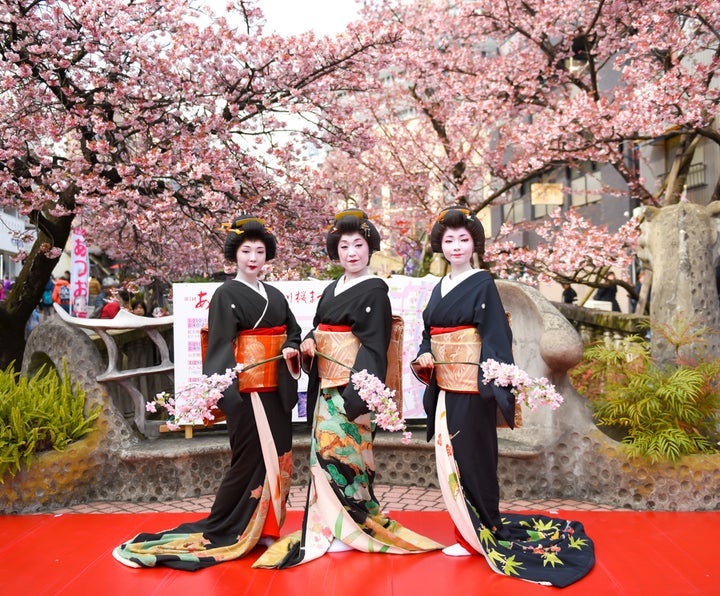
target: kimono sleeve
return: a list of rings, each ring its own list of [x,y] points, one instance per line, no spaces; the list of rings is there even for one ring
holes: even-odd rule
[[[282,361],[278,368],[278,390],[283,408],[287,413],[291,413],[298,400],[298,383],[297,378],[293,377],[290,372],[284,361]],[[285,319],[286,332],[287,338],[281,349],[288,347],[298,349],[301,338],[301,329],[293,313],[284,297],[282,297],[286,314]]]
[[[294,314],[287,303],[285,305],[286,313],[286,317],[285,321],[287,338],[282,347],[283,349],[287,347],[298,349],[301,342],[301,335],[302,331],[300,326],[297,322]]]
[[[238,323],[231,305],[232,299],[221,285],[212,297],[209,309],[208,320],[208,344],[203,367],[203,374],[207,376],[215,374],[224,374],[228,368],[234,368],[237,364],[233,348],[233,342],[238,332]],[[225,398],[231,395],[242,400],[238,387],[238,379],[234,378],[232,384],[224,392]]]
[[[320,385],[318,367],[318,358],[313,358],[312,360],[306,359],[301,354],[301,362],[308,377],[307,388],[307,398],[306,421],[308,425],[312,425],[314,412]],[[326,288],[318,303],[312,324],[312,329],[307,333],[303,339],[314,339],[314,332],[321,320],[320,313],[324,301],[329,294]]]
[[[484,362],[491,359],[501,363],[514,364],[512,349],[512,333],[508,322],[506,313],[494,281],[490,279],[485,285],[483,299],[476,306],[476,319],[482,342],[480,361]],[[482,380],[482,371],[480,368],[478,385],[482,390],[489,387],[493,394],[504,417],[510,428],[514,428],[515,399],[510,388],[498,386],[494,383],[483,385]]]
[[[387,351],[390,343],[392,319],[392,312],[390,303],[387,293],[387,287],[383,283],[383,287],[374,287],[368,292],[363,294],[353,315],[352,330],[353,334],[359,338],[361,344],[353,368],[357,371],[366,370],[384,382],[387,371]],[[369,411],[366,403],[361,398],[351,382],[344,389],[342,394],[344,398],[347,418],[351,420]]]
[[[210,303],[208,318],[208,344],[203,367],[203,374],[209,376],[213,374],[224,374],[227,369],[235,367],[236,363],[233,347],[233,342],[238,332],[238,325],[231,306],[231,298],[220,286],[213,296]]]

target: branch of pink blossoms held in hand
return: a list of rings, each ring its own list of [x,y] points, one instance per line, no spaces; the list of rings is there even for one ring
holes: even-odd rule
[[[351,380],[355,389],[371,411],[375,413],[375,422],[380,428],[390,431],[403,431],[402,443],[409,444],[412,434],[407,429],[405,421],[400,415],[394,399],[396,392],[390,389],[377,377],[365,370],[351,374]]]
[[[166,410],[170,417],[166,424],[170,430],[178,430],[183,424],[197,424],[211,422],[215,419],[213,412],[216,408],[219,400],[238,374],[242,372],[243,365],[239,364],[233,369],[227,369],[225,374],[215,374],[208,376],[203,375],[199,381],[187,384],[172,396],[166,392],[157,394],[154,400],[147,403],[145,408],[149,412],[157,412],[158,406]]]
[[[511,390],[516,399],[534,411],[541,405],[546,405],[555,410],[564,402],[563,398],[557,391],[554,385],[545,377],[533,378],[520,368],[513,364],[499,363],[491,358],[481,364],[483,375],[483,384],[493,382],[497,385],[503,387],[512,386]]]

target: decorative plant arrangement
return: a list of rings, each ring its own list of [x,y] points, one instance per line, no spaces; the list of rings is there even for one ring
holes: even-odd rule
[[[406,422],[399,414],[394,398],[396,391],[390,389],[377,377],[365,370],[351,374],[351,380],[355,389],[371,411],[375,413],[374,422],[382,429],[393,432],[398,431],[403,433],[402,443],[408,444],[412,435],[407,429]],[[316,351],[316,355],[324,356]]]
[[[72,442],[80,439],[92,431],[93,421],[99,416],[99,406],[85,415],[85,393],[78,385],[72,386],[65,361],[63,361],[63,373],[62,380],[54,368],[44,368],[31,379],[15,372],[12,365],[0,373],[0,485],[7,476],[14,477],[23,464],[27,466],[38,453],[51,450],[62,451]]]
[[[676,355],[672,362],[660,364],[653,361],[649,345],[643,338],[635,337],[628,340],[620,347],[599,344],[586,348],[583,361],[570,372],[571,379],[579,392],[587,396],[593,406],[596,423],[621,431],[624,436],[622,441],[631,455],[648,457],[653,462],[668,460],[676,463],[684,455],[717,452],[719,435],[718,429],[720,402],[720,359],[692,359],[681,356],[683,346],[702,343],[702,337],[709,332],[706,328],[690,332],[692,326],[678,319],[671,327],[651,328],[651,333],[661,333],[675,349]]]

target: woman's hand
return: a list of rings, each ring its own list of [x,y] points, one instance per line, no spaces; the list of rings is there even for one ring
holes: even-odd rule
[[[426,385],[430,384],[432,378],[434,367],[434,358],[430,352],[425,352],[417,357],[415,360],[410,363],[411,368],[413,373],[417,379]]]
[[[434,360],[432,355],[430,352],[426,352],[417,357],[415,361],[420,368],[426,368],[432,370],[434,369]]]
[[[300,360],[299,356],[300,352],[295,348],[290,347],[286,347],[282,350],[282,354],[288,369],[292,377],[296,380],[300,377]]]
[[[297,349],[289,347],[285,347],[282,351],[283,358],[286,360],[290,360],[299,356],[299,353]]]
[[[300,350],[303,356],[309,358],[314,358],[316,349],[316,344],[315,340],[311,338],[306,338],[300,345]]]

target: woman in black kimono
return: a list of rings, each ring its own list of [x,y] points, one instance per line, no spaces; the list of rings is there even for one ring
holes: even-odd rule
[[[331,259],[339,261],[345,273],[325,289],[319,302],[311,331],[301,345],[302,358],[312,362],[309,374],[307,412],[312,415],[313,433],[310,459],[311,475],[303,529],[277,542],[255,563],[253,567],[284,568],[308,562],[330,552],[354,549],[366,552],[379,552],[399,554],[423,552],[443,547],[439,544],[407,529],[383,514],[373,492],[374,468],[372,449],[374,429],[373,416],[350,379],[350,367],[355,371],[366,370],[384,382],[386,374],[392,315],[386,282],[368,273],[370,254],[380,248],[380,235],[361,210],[347,210],[338,214],[327,236],[327,252]],[[346,365],[339,365],[326,358],[323,354]]]
[[[445,554],[457,556],[483,554],[495,572],[539,583],[565,586],[583,577],[594,564],[593,544],[579,523],[539,515],[499,514],[497,414],[498,410],[510,428],[514,427],[515,403],[512,388],[483,383],[480,363],[492,359],[500,363],[513,364],[512,335],[507,316],[494,281],[488,271],[473,268],[471,262],[474,253],[482,256],[484,249],[484,231],[478,219],[466,207],[454,206],[442,210],[431,231],[431,246],[434,252],[442,252],[450,267],[450,272],[435,287],[423,313],[424,329],[418,355],[412,366],[418,377],[428,384],[424,396],[424,405],[428,418],[428,440],[434,439],[438,476],[446,506],[454,523],[458,543],[443,550]]]
[[[275,361],[253,367],[240,373],[217,403],[226,419],[231,449],[231,462],[219,488],[209,516],[205,519],[155,534],[144,533],[115,549],[114,556],[121,562],[132,567],[150,567],[160,565],[187,570],[195,570],[247,555],[259,541],[269,543],[278,536],[285,517],[285,509],[292,473],[292,410],[297,400],[298,359],[301,330],[283,294],[277,289],[257,280],[265,262],[275,257],[276,241],[261,220],[251,216],[240,216],[229,227],[224,249],[225,259],[237,265],[237,275],[217,289],[212,298],[209,309],[207,345],[203,365],[204,375],[223,374],[241,361],[245,366],[282,354],[287,365]]]

